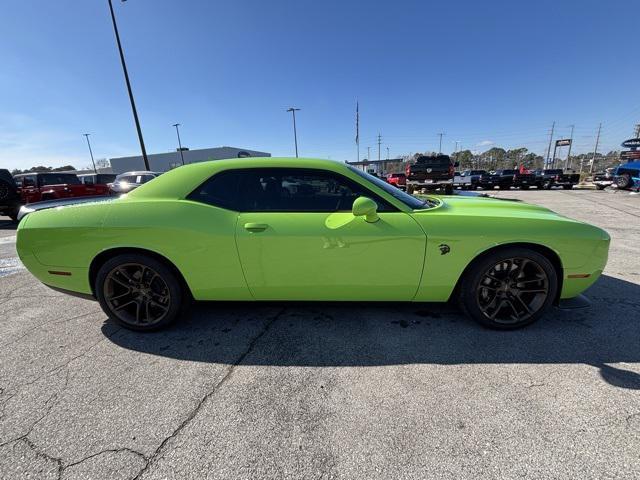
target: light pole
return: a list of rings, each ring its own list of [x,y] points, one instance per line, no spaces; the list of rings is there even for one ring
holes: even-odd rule
[[[298,158],[298,147],[297,138],[296,119],[295,112],[301,110],[298,108],[291,107],[286,110],[286,111],[292,113],[293,121],[294,136],[295,148],[296,158]]]
[[[112,2],[112,0],[108,0],[113,26],[118,48],[124,75],[130,101],[134,118],[144,163],[146,171],[150,171],[150,168],[145,147],[141,128],[133,95],[121,43],[118,30]],[[123,2],[127,0],[120,0]]]
[[[89,150],[93,166],[94,170],[94,171],[97,175],[97,169],[95,163],[93,154],[89,139],[89,133],[84,133],[83,135],[85,136]]]
[[[179,132],[179,128],[180,124],[178,123],[172,125],[176,128],[176,130],[179,147],[179,149],[182,165],[185,165],[183,154],[183,150],[182,149],[180,136]]]

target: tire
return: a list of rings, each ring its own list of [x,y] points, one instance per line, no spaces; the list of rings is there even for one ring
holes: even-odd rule
[[[452,195],[453,193],[453,185],[447,184],[449,185],[445,185],[444,190],[445,195]]]
[[[631,176],[629,174],[625,173],[615,178],[615,184],[616,184],[618,188],[623,189],[629,188],[632,184]]]
[[[529,185],[521,185],[520,188],[522,190],[528,190],[530,188]]]
[[[411,185],[407,185],[406,190],[407,193],[409,194],[413,194],[415,190],[415,188],[413,184],[409,184]]]
[[[546,183],[543,185],[543,189],[547,190],[551,190],[552,186],[551,183]]]
[[[94,287],[97,298],[103,310],[114,322],[127,329],[138,331],[154,331],[164,328],[173,323],[181,316],[187,305],[187,295],[175,273],[164,263],[152,257],[141,254],[122,254],[107,260],[98,270]]]
[[[573,188],[573,185],[571,184],[569,185],[563,185],[563,189],[565,190],[569,190]]]
[[[500,185],[499,188],[501,190],[510,190],[510,186],[508,185]]]
[[[596,189],[599,190],[605,190],[606,186],[604,185],[602,185],[596,184]]]
[[[523,327],[532,323],[539,319],[551,305],[556,296],[558,288],[557,274],[551,262],[543,255],[533,250],[520,247],[504,248],[479,258],[471,264],[462,278],[459,292],[459,301],[464,312],[485,327],[500,330],[511,330]]]

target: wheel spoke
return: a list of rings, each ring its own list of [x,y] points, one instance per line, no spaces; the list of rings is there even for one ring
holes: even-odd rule
[[[523,301],[519,294],[517,294],[513,297],[515,297],[526,311],[529,314],[533,313],[532,312],[528,305]]]
[[[107,299],[111,302],[121,299],[127,296],[132,294],[132,289],[128,287],[127,286],[127,291],[121,294],[119,294],[109,298]]]
[[[125,302],[119,305],[114,308],[115,311],[119,311],[132,304],[137,303],[136,300],[137,299],[132,299],[127,302]]]

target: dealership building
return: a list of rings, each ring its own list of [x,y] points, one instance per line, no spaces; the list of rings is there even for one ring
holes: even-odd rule
[[[147,155],[151,171],[160,172],[164,172],[182,165],[182,156],[185,164],[201,162],[209,160],[213,160],[233,158],[258,157],[271,157],[270,153],[234,147],[223,146],[221,147],[193,150],[183,148],[182,152],[178,150],[173,152]],[[140,156],[134,156],[114,158],[110,159],[111,168],[112,172],[118,174],[130,171],[140,171],[145,170],[144,159]]]

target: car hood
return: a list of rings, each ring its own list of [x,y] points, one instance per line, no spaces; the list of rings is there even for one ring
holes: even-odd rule
[[[556,213],[549,209],[541,206],[529,204],[515,199],[500,199],[489,197],[443,196],[436,199],[441,203],[437,207],[430,209],[416,211],[417,214],[429,214],[433,213],[455,215],[503,217],[554,218],[560,220],[564,220],[573,221]]]

